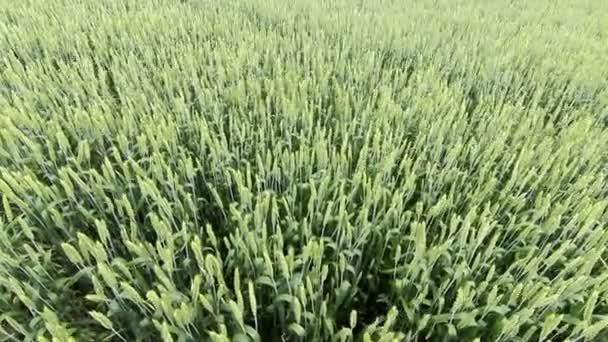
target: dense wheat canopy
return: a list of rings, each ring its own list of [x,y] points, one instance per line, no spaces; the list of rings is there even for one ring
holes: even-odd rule
[[[440,0],[407,1],[293,0],[19,0],[0,0],[0,341],[458,341],[608,341],[608,2],[599,0],[558,1]]]

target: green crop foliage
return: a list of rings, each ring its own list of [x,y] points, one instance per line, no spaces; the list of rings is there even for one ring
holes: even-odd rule
[[[599,0],[558,1],[440,0],[407,1],[283,0],[0,0],[0,341],[445,341],[607,341],[608,329],[608,2]]]

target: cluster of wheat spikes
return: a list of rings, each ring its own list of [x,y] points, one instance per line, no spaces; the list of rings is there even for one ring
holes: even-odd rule
[[[607,340],[608,330],[608,2],[599,0],[559,1],[436,0],[432,1],[262,0],[217,1],[195,0],[0,0],[0,341],[391,341],[452,340],[456,341]]]

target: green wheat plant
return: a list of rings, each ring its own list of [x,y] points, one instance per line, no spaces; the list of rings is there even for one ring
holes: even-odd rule
[[[191,0],[22,0],[0,0],[0,341],[217,341],[607,341],[608,333],[608,5],[607,1],[445,1],[249,0],[227,1]]]

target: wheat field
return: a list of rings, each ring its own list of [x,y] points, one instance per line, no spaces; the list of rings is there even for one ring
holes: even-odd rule
[[[0,341],[214,341],[608,341],[608,2],[597,0],[560,1],[436,0],[409,1],[289,0],[52,0],[0,1]]]

